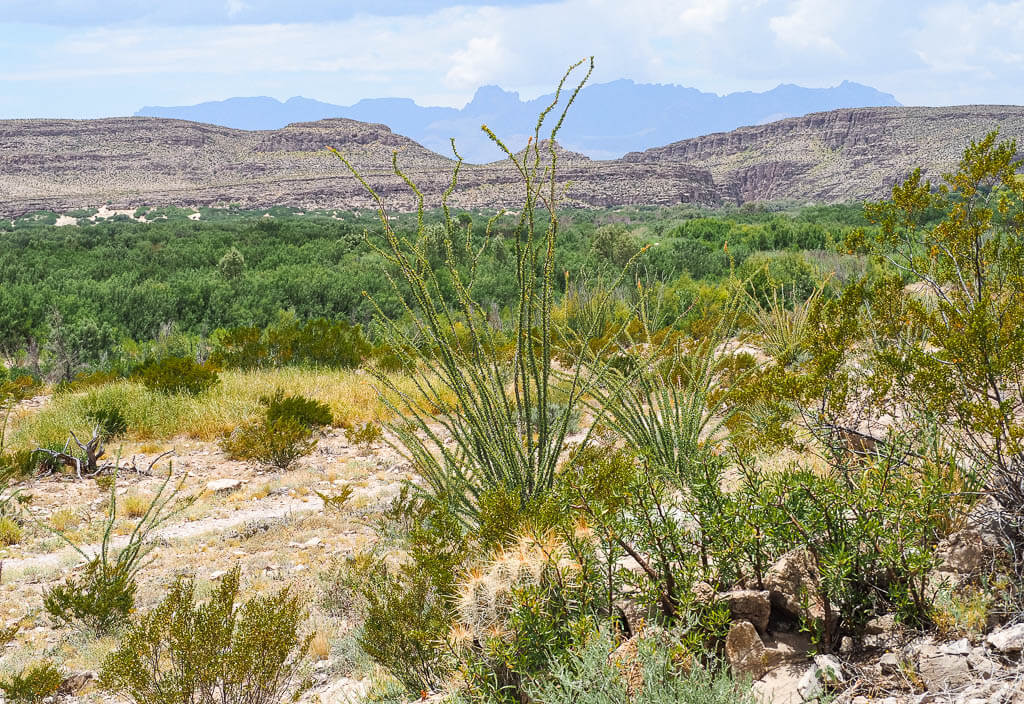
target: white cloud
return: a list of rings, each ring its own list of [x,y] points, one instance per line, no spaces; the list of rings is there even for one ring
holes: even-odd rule
[[[462,105],[480,84],[494,83],[530,98],[551,89],[569,63],[592,54],[596,56],[594,83],[626,77],[642,82],[676,83],[718,93],[767,89],[784,82],[827,87],[848,78],[893,93],[905,103],[1024,102],[1024,0],[990,0],[981,4],[960,0],[924,0],[914,3],[874,0],[553,0],[546,3],[481,5],[482,0],[438,8],[425,0],[400,0],[411,11],[386,17],[348,12],[326,21],[257,22],[254,18],[269,0],[226,0],[215,4],[219,13],[234,12],[243,24],[174,26],[152,19],[116,25],[28,32],[0,24],[0,93],[65,92],[72,86],[90,86],[98,101],[110,96],[109,77],[118,76],[138,87],[129,107],[223,98],[235,95],[307,96],[344,104],[372,96],[409,96],[425,104]],[[149,0],[165,16],[172,3]],[[135,0],[109,0],[128,6]]]
[[[486,82],[488,78],[501,70],[501,66],[508,60],[508,54],[503,50],[501,37],[494,35],[484,37],[476,37],[469,40],[465,47],[451,54],[452,66],[444,76],[444,83],[447,87],[455,89],[473,89]]]

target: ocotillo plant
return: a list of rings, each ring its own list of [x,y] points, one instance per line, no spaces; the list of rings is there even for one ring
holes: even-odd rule
[[[386,244],[375,247],[388,264],[387,276],[413,324],[402,328],[378,311],[381,325],[414,372],[421,399],[402,393],[385,375],[377,375],[378,382],[401,400],[391,407],[399,419],[388,427],[426,482],[431,495],[446,500],[469,527],[479,520],[479,500],[492,492],[503,492],[514,505],[526,507],[550,488],[570,425],[594,377],[580,361],[561,374],[553,366],[552,331],[555,243],[559,228],[556,207],[560,193],[556,177],[557,155],[555,139],[567,112],[594,68],[591,58],[588,71],[560,108],[567,79],[583,62],[576,63],[564,75],[551,103],[540,115],[525,151],[514,153],[486,126],[481,127],[506,155],[518,173],[523,199],[514,233],[514,251],[518,290],[509,335],[495,328],[474,291],[477,261],[490,241],[493,224],[503,213],[489,220],[482,246],[473,243],[471,225],[452,217],[448,199],[457,186],[462,159],[451,142],[457,159],[449,186],[442,199],[444,222],[441,234],[444,264],[440,272],[431,268],[427,253],[428,237],[438,238],[436,231],[424,225],[424,195],[398,165],[397,153],[392,156],[392,168],[414,193],[418,204],[418,227],[414,240],[396,233],[380,196],[344,156],[332,149],[376,201]],[[559,115],[545,142],[539,136],[551,114]],[[453,293],[448,301],[442,294],[441,279]]]

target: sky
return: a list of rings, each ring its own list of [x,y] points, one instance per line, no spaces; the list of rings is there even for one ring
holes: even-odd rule
[[[639,82],[677,84],[720,94],[743,90],[764,91],[783,83],[825,88],[849,79],[892,94],[905,105],[1024,104],[1024,0],[552,0],[463,0],[459,2],[397,0],[0,0],[0,118],[47,117],[80,118],[129,115],[145,105],[185,105],[237,96],[308,97],[344,106],[371,97],[410,97],[422,105],[463,106],[480,85],[495,84],[529,99],[551,91],[566,67],[584,56],[595,56],[594,83],[626,78]]]

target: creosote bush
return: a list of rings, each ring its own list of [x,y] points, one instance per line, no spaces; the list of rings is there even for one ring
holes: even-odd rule
[[[42,661],[30,665],[18,673],[0,681],[0,689],[4,694],[6,701],[15,704],[39,704],[56,694],[64,678],[59,668],[50,661]]]
[[[259,399],[265,410],[261,417],[240,426],[221,442],[223,447],[232,458],[257,460],[285,470],[297,459],[309,453],[316,446],[315,431],[334,422],[331,412],[326,404],[297,394],[285,396],[279,389],[275,394]]]
[[[208,366],[200,364],[190,357],[167,357],[162,359],[149,361],[141,366],[134,375],[146,388],[168,394],[198,395],[211,388],[219,382],[218,373]]]
[[[156,608],[133,621],[128,627],[117,649],[104,660],[101,675],[101,686],[138,704],[183,704],[219,702],[223,704],[277,704],[296,692],[298,667],[311,639],[299,632],[305,613],[298,597],[285,588],[274,594],[255,597],[236,607],[239,592],[240,568],[236,567],[223,577],[206,604],[195,604],[194,582],[180,578]]]

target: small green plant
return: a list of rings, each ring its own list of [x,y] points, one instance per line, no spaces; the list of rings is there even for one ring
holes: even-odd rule
[[[311,452],[317,443],[310,427],[291,417],[282,417],[271,422],[265,419],[250,422],[239,427],[222,441],[222,447],[233,458],[259,461],[281,469],[288,469],[295,460]]]
[[[43,661],[33,664],[4,680],[0,681],[0,688],[4,693],[6,701],[15,704],[39,704],[56,694],[64,678],[59,668],[50,661]]]
[[[279,704],[289,695],[298,696],[296,678],[300,661],[308,649],[310,637],[300,635],[300,629],[305,615],[298,596],[292,594],[287,587],[272,595],[255,597],[236,608],[239,591],[240,569],[236,567],[224,576],[207,603],[198,606],[194,601],[195,585],[191,580],[179,579],[158,606],[129,625],[117,649],[105,659],[101,673],[101,686],[138,704],[188,704],[194,702],[214,702],[256,704]]]
[[[9,546],[17,544],[21,541],[22,531],[20,525],[8,516],[0,516],[0,546]]]
[[[186,357],[167,357],[157,361],[150,361],[141,366],[134,375],[143,385],[152,390],[170,394],[179,394],[198,395],[211,388],[219,382],[217,372],[207,366],[199,364],[193,359]]]
[[[53,531],[87,561],[81,576],[71,576],[44,593],[44,606],[58,624],[67,625],[75,624],[98,633],[107,633],[125,621],[134,608],[138,572],[147,564],[146,558],[153,548],[152,532],[170,518],[186,508],[195,499],[188,499],[175,503],[184,481],[184,476],[168,493],[171,471],[136,523],[124,548],[115,552],[112,546],[112,532],[117,519],[116,480],[111,482],[106,523],[99,553],[94,555],[87,554],[62,532]],[[157,463],[155,459],[149,470]]]
[[[103,438],[108,440],[124,435],[128,429],[128,422],[121,410],[113,406],[108,407],[99,407],[88,410],[85,415],[96,427]]]
[[[351,445],[355,445],[364,451],[368,450],[370,446],[381,441],[383,437],[383,433],[379,424],[368,422],[366,424],[344,427],[344,432],[346,439]]]
[[[311,428],[325,427],[333,425],[333,417],[329,406],[322,402],[298,394],[285,396],[283,391],[277,390],[274,395],[261,397],[259,402],[266,407],[265,416],[268,423],[272,423],[282,419],[292,419]]]
[[[353,493],[353,489],[351,485],[345,484],[335,495],[327,495],[314,489],[313,491],[323,502],[325,511],[341,512],[347,504]]]

